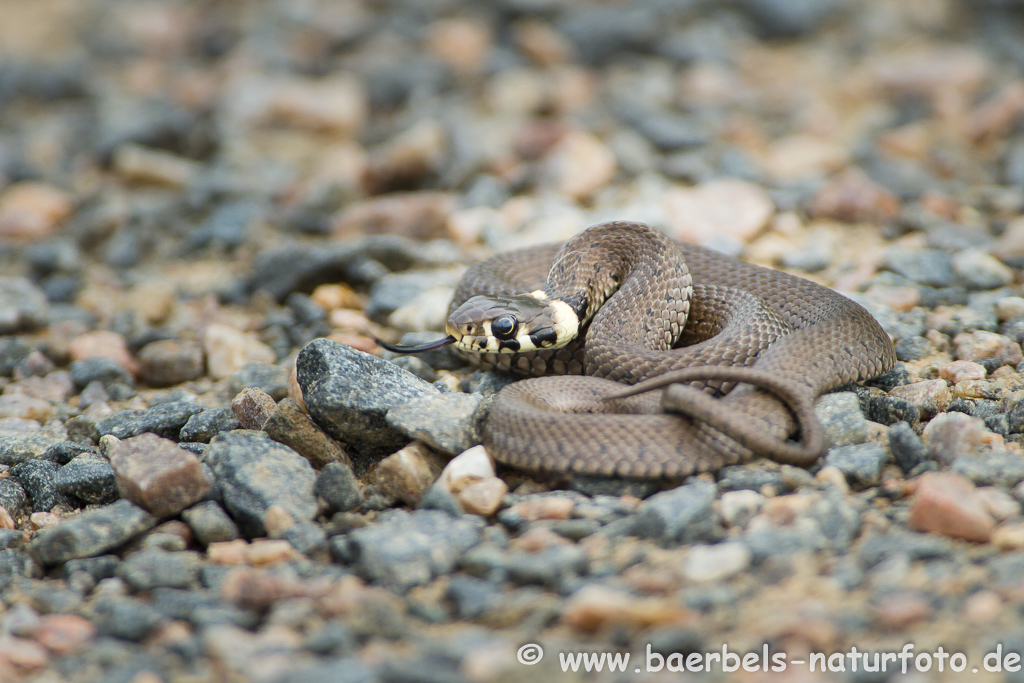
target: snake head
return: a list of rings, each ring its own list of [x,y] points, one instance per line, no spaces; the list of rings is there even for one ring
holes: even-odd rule
[[[541,292],[510,297],[496,296],[478,296],[470,298],[449,316],[445,331],[455,339],[454,344],[464,351],[479,353],[517,353],[562,347],[577,336],[580,322],[575,312],[565,303],[555,299],[549,299]]]

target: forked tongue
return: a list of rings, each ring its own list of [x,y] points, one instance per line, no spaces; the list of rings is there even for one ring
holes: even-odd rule
[[[401,354],[415,354],[429,351],[444,347],[457,341],[454,336],[449,335],[441,339],[414,346],[408,346],[396,345],[388,343],[379,339],[374,339],[378,345],[391,352]]]

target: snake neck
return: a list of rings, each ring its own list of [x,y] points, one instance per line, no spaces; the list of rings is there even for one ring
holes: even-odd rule
[[[662,233],[640,223],[617,221],[595,226],[569,240],[557,253],[543,291],[550,300],[563,302],[579,316],[580,330],[590,324],[589,347],[596,331],[600,338],[613,338],[628,345],[651,349],[665,350],[671,348],[680,334],[685,323],[692,289],[689,272],[677,245]],[[623,324],[635,316],[636,310],[648,312],[648,320],[641,324]]]

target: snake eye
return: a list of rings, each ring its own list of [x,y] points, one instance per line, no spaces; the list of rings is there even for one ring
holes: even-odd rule
[[[501,340],[507,340],[513,338],[518,330],[518,321],[512,315],[502,315],[491,322],[491,331],[494,336]]]

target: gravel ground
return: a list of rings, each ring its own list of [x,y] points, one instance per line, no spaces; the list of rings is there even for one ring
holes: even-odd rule
[[[1022,680],[1024,571],[1024,5],[1013,0],[753,0],[614,3],[547,0],[361,2],[0,0],[0,682],[490,683],[535,680],[682,680],[704,652],[748,654],[743,681],[896,680],[848,652],[899,652],[912,645],[909,680],[960,680],[949,668],[980,669],[976,680]],[[495,251],[557,240],[610,217],[646,221],[670,234],[831,285],[869,308],[895,341],[901,364],[883,379],[823,397],[817,407],[831,448],[810,471],[760,461],[679,482],[543,481],[495,466],[477,443],[490,398],[509,378],[467,367],[447,350],[392,362],[372,341],[434,339],[464,266]],[[632,653],[626,673],[562,673],[559,653]],[[685,680],[726,680],[730,657]],[[932,659],[940,647],[965,658]]]

